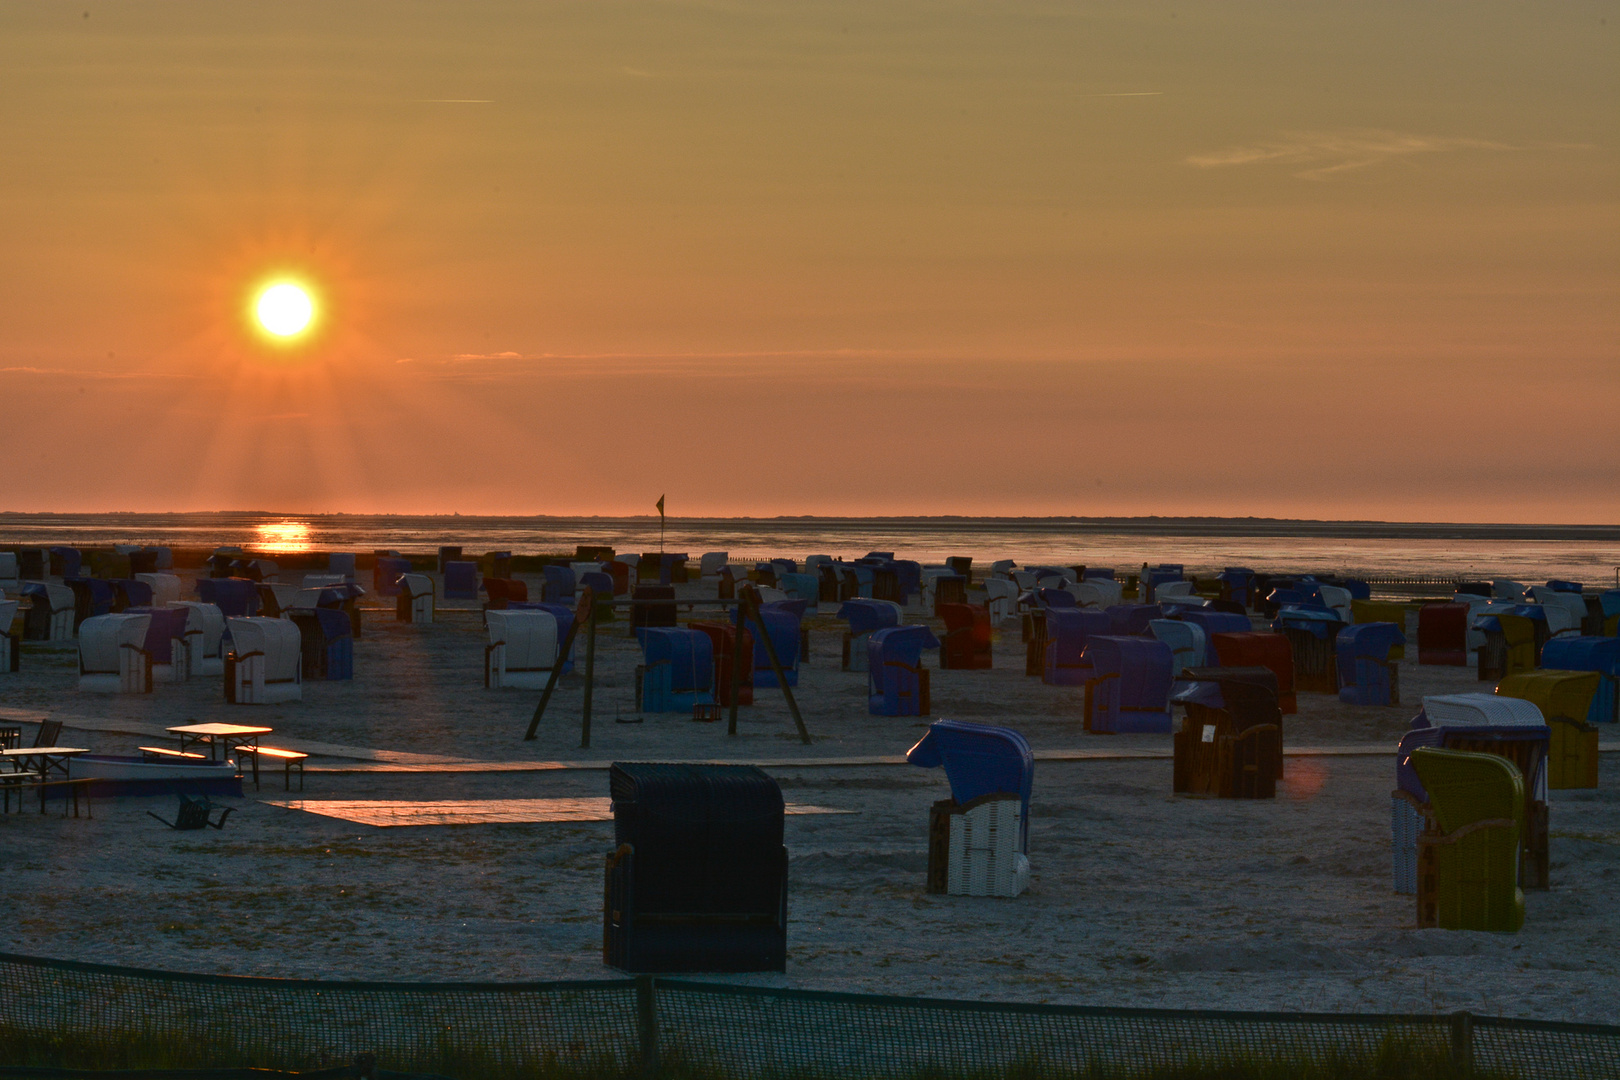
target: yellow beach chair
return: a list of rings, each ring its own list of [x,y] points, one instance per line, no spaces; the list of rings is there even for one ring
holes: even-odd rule
[[[1546,719],[1550,732],[1547,768],[1548,787],[1555,789],[1594,788],[1598,786],[1598,728],[1585,720],[1603,677],[1599,672],[1539,671],[1514,674],[1502,679],[1495,690],[1498,695],[1526,700],[1536,705]]]
[[[1515,765],[1498,755],[1428,748],[1415,749],[1410,760],[1428,794],[1436,828],[1418,837],[1417,925],[1480,931],[1517,932],[1524,922],[1524,896],[1518,885],[1518,863],[1524,804],[1523,777]]]

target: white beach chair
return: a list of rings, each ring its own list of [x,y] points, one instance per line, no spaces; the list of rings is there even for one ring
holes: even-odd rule
[[[279,617],[288,618],[292,608],[300,606],[303,602],[301,596],[307,591],[300,585],[276,582],[268,584],[276,603]]]
[[[1097,591],[1101,609],[1122,603],[1123,585],[1116,581],[1100,578],[1089,578],[1080,583]]]
[[[150,586],[152,590],[152,607],[166,607],[181,598],[181,580],[176,574],[149,572],[136,574],[134,579]]]
[[[1153,601],[1162,604],[1179,597],[1188,598],[1196,598],[1195,587],[1194,583],[1190,581],[1172,581],[1159,584],[1154,589]]]
[[[1105,606],[1101,592],[1088,582],[1069,582],[1063,588],[1076,598],[1076,606],[1087,609],[1100,610]]]
[[[490,643],[485,648],[484,680],[487,688],[543,689],[558,658],[558,629],[556,617],[551,612],[527,610],[492,610],[485,613]]]
[[[1353,623],[1353,618],[1351,602],[1352,598],[1350,591],[1341,587],[1326,585],[1318,585],[1318,591],[1326,605],[1337,613],[1342,621],[1347,625]]]
[[[232,641],[233,670],[227,687],[228,699],[243,705],[266,705],[302,700],[301,672],[302,666],[301,631],[292,620],[254,616],[228,619],[228,627]]]
[[[66,585],[43,582],[38,582],[46,589],[46,599],[50,607],[49,642],[72,641],[75,634],[75,597],[72,589]],[[35,597],[33,602],[40,603],[39,597]]]
[[[1004,578],[988,578],[984,582],[991,625],[999,625],[1013,617],[1019,590],[1013,582]]]
[[[990,573],[992,576],[1009,577],[1017,565],[1016,560],[1003,559],[992,562],[990,566]]]
[[[594,573],[601,572],[602,564],[599,562],[571,562],[569,565],[574,574],[576,585],[585,573]]]
[[[434,582],[430,576],[424,574],[409,573],[399,576],[398,620],[416,624],[430,624],[434,622],[435,602]]]
[[[722,568],[728,563],[728,552],[708,552],[701,555],[699,565],[700,577],[706,579],[718,577]]]
[[[1011,580],[1017,585],[1019,591],[1028,591],[1036,587],[1036,575],[1028,571],[1015,570],[1010,573]]]
[[[819,574],[821,565],[834,565],[835,561],[832,556],[824,554],[814,554],[806,557],[804,561],[805,573]]]
[[[89,617],[81,624],[79,632],[79,689],[86,692],[109,693],[149,693],[152,688],[152,670],[149,656],[145,650],[145,640],[150,623],[150,615],[121,613]]]
[[[1197,624],[1168,619],[1149,620],[1149,630],[1157,640],[1164,643],[1171,649],[1173,662],[1172,676],[1179,675],[1184,668],[1204,666],[1207,656],[1207,643],[1203,628]]]
[[[220,675],[224,671],[223,642],[225,619],[218,605],[196,601],[174,601],[167,606],[185,608],[190,611],[187,622],[188,672],[194,676]]]
[[[930,565],[922,568],[920,578],[921,594],[923,607],[929,613],[933,612],[936,599],[936,584],[939,578],[955,573],[949,566]]]
[[[1515,602],[1523,602],[1529,589],[1525,584],[1508,579],[1495,579],[1491,582],[1493,598]]]
[[[1531,589],[1535,602],[1542,606],[1547,618],[1549,637],[1561,634],[1579,634],[1582,622],[1586,616],[1587,611],[1584,597],[1579,594],[1554,590],[1545,586],[1536,586]]]
[[[769,586],[756,586],[760,603],[782,602],[791,599],[785,591]]]
[[[342,576],[345,581],[354,581],[356,577],[356,554],[335,552],[328,555],[328,573]]]

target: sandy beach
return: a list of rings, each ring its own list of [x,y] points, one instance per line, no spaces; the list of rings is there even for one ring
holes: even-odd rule
[[[786,974],[729,977],[753,983],[949,997],[1201,1008],[1474,1012],[1562,1020],[1613,1021],[1620,920],[1611,896],[1620,871],[1619,757],[1606,752],[1598,790],[1551,792],[1551,890],[1528,893],[1525,929],[1511,936],[1414,929],[1413,899],[1391,891],[1388,821],[1394,745],[1424,694],[1483,690],[1472,669],[1401,665],[1401,707],[1352,708],[1327,695],[1300,693],[1300,714],[1285,718],[1286,774],[1275,801],[1239,802],[1172,797],[1169,736],[1090,736],[1081,731],[1081,692],[1026,677],[1016,625],[1001,628],[992,671],[933,671],[933,716],[1009,725],[1023,732],[1038,753],[1030,827],[1031,889],[1017,900],[930,896],[924,890],[928,805],[949,795],[943,774],[897,763],[928,721],[867,715],[864,674],[839,671],[841,622],[825,614],[810,620],[812,651],[796,692],[814,743],[801,745],[779,692],[761,688],[732,739],[724,726],[668,714],[629,724],[637,647],[620,622],[601,630],[591,747],[580,748],[581,676],[565,676],[534,742],[521,740],[538,694],[482,688],[483,627],[477,609],[448,606],[428,628],[395,623],[391,609],[367,610],[352,682],[306,683],[302,703],[254,708],[226,704],[217,678],[199,678],[140,697],[80,694],[73,647],[27,645],[21,674],[0,677],[0,723],[50,716],[65,721],[62,744],[125,753],[175,724],[218,720],[274,727],[268,744],[312,751],[304,793],[284,794],[279,772],[248,788],[223,831],[172,833],[146,814],[173,809],[168,798],[97,800],[90,820],[28,811],[0,817],[0,950],[155,968],[273,976],[445,980],[532,980],[601,977],[602,868],[612,825],[590,822],[375,827],[276,805],[284,800],[486,800],[605,797],[609,760],[721,760],[764,763],[790,802],[850,812],[789,816],[790,950]],[[714,596],[712,583],[681,586],[683,600]]]

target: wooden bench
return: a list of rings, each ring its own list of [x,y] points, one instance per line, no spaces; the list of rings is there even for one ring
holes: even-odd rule
[[[86,818],[93,818],[88,787],[97,782],[95,778],[46,780],[38,785],[41,804],[41,814],[45,811],[47,788],[65,788],[64,797],[64,810],[63,817],[67,816],[67,802],[71,799],[73,817],[79,818],[80,791],[84,791]]]
[[[240,745],[236,749],[238,754],[253,754],[253,775],[255,790],[259,789],[259,765],[261,757],[282,761],[284,765],[284,789],[290,791],[290,780],[292,772],[296,769],[300,778],[300,791],[304,791],[304,762],[310,755],[306,753],[263,746]]]
[[[39,771],[0,771],[0,807],[0,811],[9,813],[12,791],[16,789],[19,813],[23,806],[23,785],[28,783],[37,784],[43,781],[44,775]]]
[[[208,755],[192,752],[175,750],[170,748],[147,746],[141,746],[137,748],[147,760],[167,759],[183,759],[206,760]]]

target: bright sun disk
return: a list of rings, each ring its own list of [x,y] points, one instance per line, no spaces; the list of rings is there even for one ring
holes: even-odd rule
[[[314,304],[308,293],[297,285],[285,282],[272,285],[261,292],[255,306],[256,315],[260,323],[268,333],[281,337],[289,337],[299,333],[308,327],[314,315]]]

